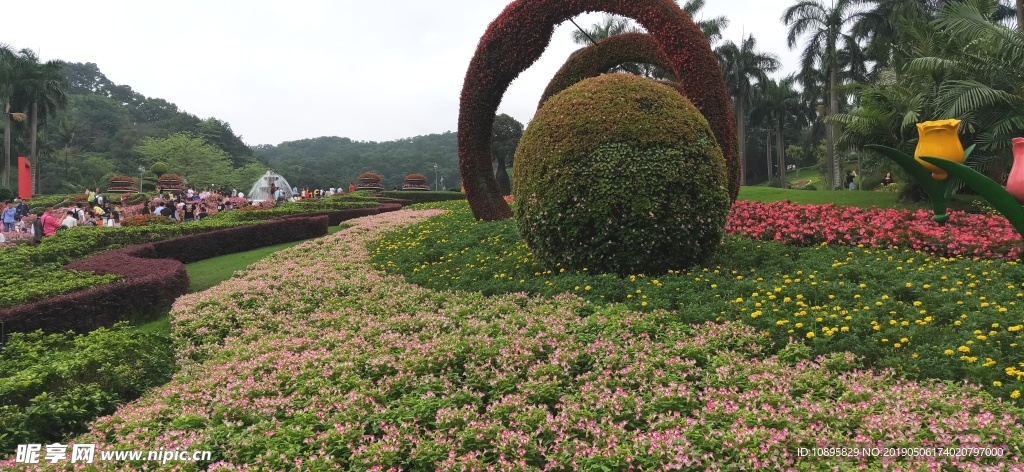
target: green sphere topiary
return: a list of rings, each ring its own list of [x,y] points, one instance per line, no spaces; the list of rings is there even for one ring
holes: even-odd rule
[[[707,121],[690,101],[668,86],[629,74],[610,74],[584,80],[549,99],[538,111],[522,137],[515,156],[514,180],[517,227],[537,260],[549,267],[628,274],[655,273],[692,266],[707,260],[721,243],[730,206],[724,158]]]

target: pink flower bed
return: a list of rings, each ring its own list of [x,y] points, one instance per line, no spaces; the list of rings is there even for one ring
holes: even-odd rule
[[[1024,248],[1021,237],[1004,217],[998,215],[972,214],[953,210],[945,227],[932,222],[932,212],[924,210],[904,210],[796,204],[787,201],[768,203],[737,200],[734,204],[726,226],[728,233],[763,240],[771,240],[798,245],[831,244],[910,248],[940,255],[990,258],[1019,259]]]
[[[857,369],[859,361],[847,353],[798,362],[767,354],[768,335],[737,323],[685,325],[672,321],[675,314],[661,310],[641,314],[618,306],[595,306],[569,293],[548,299],[512,293],[491,297],[465,292],[436,292],[381,273],[368,264],[367,241],[439,212],[392,212],[357,220],[353,228],[275,254],[251,266],[247,272],[206,291],[178,298],[172,313],[173,336],[182,369],[172,381],[93,424],[91,431],[71,442],[95,443],[99,449],[212,450],[212,463],[163,465],[184,470],[560,470],[854,470],[1020,470],[1021,412],[968,386],[908,382],[890,371],[872,372]],[[802,457],[798,448],[881,447],[986,447],[1002,456]],[[157,464],[142,462],[101,464],[109,469],[136,470]]]

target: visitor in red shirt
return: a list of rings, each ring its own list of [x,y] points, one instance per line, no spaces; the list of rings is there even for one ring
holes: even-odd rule
[[[61,223],[54,217],[50,214],[53,208],[47,208],[40,218],[42,225],[43,236],[51,236],[55,234],[56,230],[60,227]]]

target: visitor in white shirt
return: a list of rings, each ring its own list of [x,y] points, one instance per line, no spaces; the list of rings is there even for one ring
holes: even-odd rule
[[[75,211],[69,210],[66,213],[66,217],[62,220],[61,225],[68,228],[72,228],[78,226],[78,220],[75,215]]]

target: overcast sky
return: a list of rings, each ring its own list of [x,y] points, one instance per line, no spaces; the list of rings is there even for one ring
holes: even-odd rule
[[[465,72],[481,35],[509,0],[305,0],[271,1],[182,0],[151,2],[120,0],[37,0],[5,3],[0,42],[37,51],[42,58],[95,63],[114,83],[128,85],[145,96],[163,98],[202,118],[213,117],[226,121],[250,146],[323,136],[345,136],[356,140],[379,141],[456,130],[459,98]],[[792,0],[708,0],[703,17],[725,15],[731,20],[724,37],[738,43],[743,32],[754,34],[760,50],[778,54],[786,74],[798,68],[798,52],[786,48],[786,29],[779,19]],[[575,28],[568,22],[558,28],[545,55],[510,86],[499,110],[527,124],[546,84],[576,46],[569,37]],[[587,14],[575,20],[585,28],[601,19],[601,14]]]

